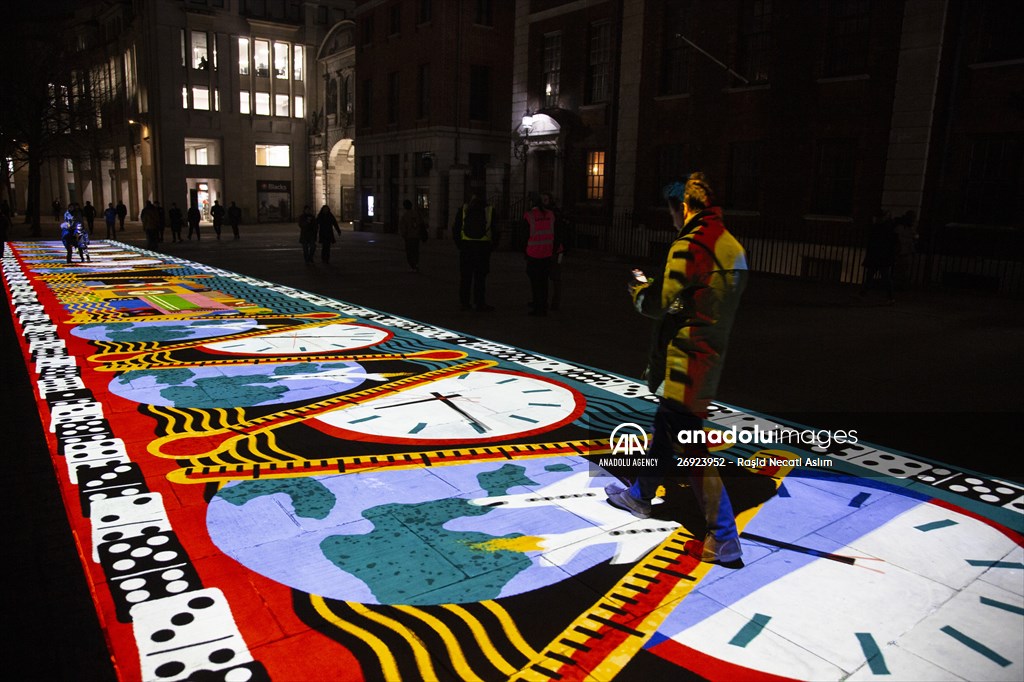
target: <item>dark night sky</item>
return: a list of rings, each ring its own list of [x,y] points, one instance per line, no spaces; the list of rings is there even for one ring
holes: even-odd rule
[[[73,7],[82,4],[81,0],[77,2],[73,0],[7,0],[2,14],[3,18],[13,23],[19,23],[25,21],[37,21],[50,20],[57,18],[65,17],[71,13]]]

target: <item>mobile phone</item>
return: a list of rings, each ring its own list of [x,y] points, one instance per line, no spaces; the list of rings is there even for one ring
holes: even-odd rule
[[[632,272],[634,278],[640,282],[647,282],[648,279],[641,269],[634,269]]]

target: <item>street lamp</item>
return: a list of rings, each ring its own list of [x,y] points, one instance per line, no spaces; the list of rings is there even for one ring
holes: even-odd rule
[[[529,136],[533,129],[535,124],[535,117],[528,108],[517,129],[517,135],[514,141],[514,154],[516,158],[523,160],[523,210],[526,211],[527,191],[527,178],[529,147],[530,145]]]

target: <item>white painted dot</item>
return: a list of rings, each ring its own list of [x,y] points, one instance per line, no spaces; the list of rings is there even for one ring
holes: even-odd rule
[[[153,546],[157,546],[169,543],[169,538],[165,536],[152,536],[147,539],[147,544]]]
[[[1006,495],[1007,494],[1011,494],[1016,491],[1013,490],[1013,489],[1005,487],[999,487],[994,491],[1000,494]]]
[[[111,545],[109,549],[110,553],[122,553],[127,551],[132,547],[126,543],[116,543],[118,544]]]
[[[102,485],[102,481],[93,480],[93,481],[88,482],[86,486],[88,488],[94,488]]]
[[[125,559],[114,562],[113,567],[115,570],[121,572],[129,570],[136,565],[136,561],[129,559]]]
[[[125,596],[126,601],[133,603],[140,603],[149,599],[150,595],[148,591],[142,590],[136,590],[138,591],[131,592]]]
[[[112,480],[117,478],[117,477],[116,473],[110,472],[109,472],[102,475],[101,474],[101,479],[106,480]]]
[[[146,583],[145,579],[139,578],[133,578],[123,581],[121,584],[121,588],[126,591],[135,591],[145,587]]]
[[[173,581],[165,585],[165,589],[170,593],[175,594],[183,592],[189,589],[189,585],[187,581],[181,580]]]
[[[973,491],[980,493],[990,493],[991,489],[985,486],[979,486],[981,485],[973,487]]]
[[[951,473],[951,471],[946,469],[936,468],[938,469],[934,469],[932,473],[933,473],[938,476],[945,476]]]
[[[177,558],[178,554],[174,551],[163,551],[155,554],[153,558],[158,561],[164,562],[173,560]]]
[[[1000,499],[997,495],[985,494],[981,495],[981,499],[986,502],[995,503],[1000,501]]]
[[[165,571],[161,574],[162,578],[167,581],[173,581],[181,579],[184,575],[184,571],[176,568]]]
[[[139,495],[142,491],[137,488],[127,488],[122,491],[122,496],[126,497],[129,496]]]
[[[965,486],[961,485],[952,485],[951,487],[950,485],[950,490],[954,492],[965,492],[969,489]]]
[[[935,477],[927,475],[922,475],[917,478],[921,481],[930,483],[935,481],[936,479],[937,480]]]
[[[247,682],[252,679],[252,671],[246,668],[237,668],[227,672],[224,677],[225,682]]]
[[[131,551],[131,556],[138,558],[146,557],[153,553],[153,550],[147,547],[142,547]]]
[[[965,482],[970,485],[979,485],[983,483],[983,481],[979,479],[975,478],[967,478],[966,477]]]

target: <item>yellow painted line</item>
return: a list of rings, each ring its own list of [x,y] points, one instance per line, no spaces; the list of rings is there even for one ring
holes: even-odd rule
[[[491,664],[504,675],[513,675],[517,669],[507,662],[496,649],[483,625],[472,614],[462,607],[456,604],[445,604],[441,606],[451,612],[465,622],[473,634],[478,645]]]
[[[415,633],[410,630],[401,623],[391,618],[377,613],[358,603],[351,602],[347,604],[357,613],[392,630],[408,643],[413,653],[422,680],[433,680],[438,678],[434,670],[430,656],[424,644]],[[386,677],[386,679],[399,679]]]
[[[482,601],[481,604],[496,616],[513,646],[518,650],[526,657],[531,659],[538,656],[538,652],[529,645],[522,636],[515,623],[501,605],[492,600]]]
[[[394,605],[395,609],[408,614],[424,622],[442,638],[455,671],[463,681],[472,682],[484,682],[470,667],[461,647],[448,627],[439,619],[415,607],[404,605]]]
[[[310,599],[314,608],[326,621],[366,643],[377,655],[381,668],[383,679],[388,680],[400,680],[397,663],[385,643],[374,635],[366,630],[345,621],[332,612],[327,605],[323,597],[316,595],[310,595]]]

